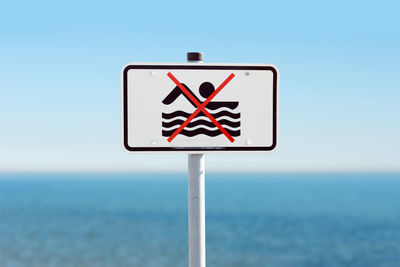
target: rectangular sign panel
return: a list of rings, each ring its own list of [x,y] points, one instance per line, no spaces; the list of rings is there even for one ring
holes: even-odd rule
[[[275,148],[277,141],[277,117],[278,71],[273,65],[240,65],[218,64],[189,63],[183,64],[142,64],[135,63],[126,66],[123,70],[122,77],[122,107],[123,145],[129,151],[184,151],[188,152],[219,151],[269,151]]]

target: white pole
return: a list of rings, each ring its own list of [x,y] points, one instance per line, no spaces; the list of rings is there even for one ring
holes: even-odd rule
[[[188,154],[188,168],[189,172],[188,189],[188,220],[189,242],[189,267],[206,267],[205,246],[205,154]]]
[[[189,174],[188,181],[188,225],[189,267],[206,267],[205,234],[205,154],[188,154],[188,170]],[[187,61],[193,63],[203,63],[203,53],[193,52],[191,53],[187,53]]]

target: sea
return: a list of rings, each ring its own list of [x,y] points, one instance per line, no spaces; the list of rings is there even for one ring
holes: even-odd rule
[[[243,173],[231,174],[212,173],[206,175],[206,250],[207,266],[335,267],[400,267],[400,174],[247,174]],[[0,267],[122,266],[160,267],[188,266],[187,185],[186,174],[137,173],[25,174],[0,174]]]

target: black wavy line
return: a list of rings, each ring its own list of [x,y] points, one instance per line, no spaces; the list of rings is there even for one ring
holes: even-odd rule
[[[210,110],[215,110],[220,108],[223,107],[233,110],[238,107],[239,102],[210,102],[210,103],[206,105],[206,108]]]
[[[186,127],[187,128],[191,128],[200,125],[202,125],[210,127],[216,127],[214,123],[208,120],[209,121],[201,119],[199,120],[190,122]],[[169,128],[175,126],[179,126],[183,124],[184,122],[184,120],[177,119],[170,122],[162,122],[162,127]],[[226,125],[232,127],[237,128],[235,127],[240,127],[240,121],[234,122],[230,121],[226,119],[223,119],[218,121],[222,126]]]
[[[212,137],[219,136],[217,135],[223,134],[219,129],[212,131],[203,128],[199,128],[191,131],[184,129],[178,134],[181,134],[188,137],[192,137],[197,135],[202,134]],[[235,137],[240,136],[240,130],[234,130],[226,129],[226,130],[231,136]],[[174,133],[176,129],[172,130],[168,130],[170,131],[163,130],[161,134],[165,137],[169,137],[170,136]]]
[[[168,113],[162,113],[162,118],[165,119],[171,119],[180,116],[187,118],[191,115],[191,113],[187,113],[183,111],[174,111],[176,112]],[[221,111],[215,114],[209,113],[216,119],[223,116],[227,116],[233,119],[239,119],[240,117],[240,113],[233,113],[226,111]],[[204,113],[200,112],[199,113],[196,117],[206,117],[206,115]]]

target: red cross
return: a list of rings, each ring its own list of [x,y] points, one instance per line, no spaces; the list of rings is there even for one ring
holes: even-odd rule
[[[180,82],[169,72],[167,75],[193,102],[198,107],[186,120],[167,140],[170,142],[181,132],[200,111],[204,113],[218,128],[231,142],[235,141],[234,139],[220,124],[205,108],[210,101],[232,80],[235,75],[232,72],[223,83],[202,103],[199,102]]]

